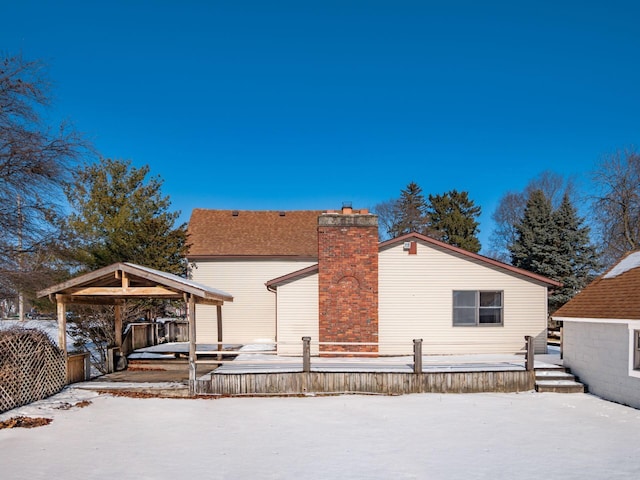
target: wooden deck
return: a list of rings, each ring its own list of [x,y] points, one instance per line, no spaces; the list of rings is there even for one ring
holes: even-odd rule
[[[465,393],[488,392],[516,392],[533,390],[535,385],[535,373],[524,369],[514,370],[480,371],[462,372],[458,371],[421,373],[375,372],[298,372],[268,373],[219,374],[213,373],[199,378],[196,382],[196,393],[200,395],[281,395],[338,394],[350,393],[395,395],[413,393]]]
[[[366,358],[313,358],[310,372],[304,372],[299,358],[275,357],[263,357],[259,355],[246,355],[241,361],[224,364],[206,375],[199,377],[196,384],[196,393],[202,395],[295,395],[352,393],[373,394],[440,393],[514,392],[534,390],[535,386],[535,374],[533,370],[527,372],[522,355],[424,356],[421,373],[415,373],[411,357]],[[537,367],[549,367],[547,363],[538,362]]]
[[[302,357],[279,356],[272,351],[243,351],[221,359],[203,349],[197,363],[197,376],[192,392],[196,395],[230,396],[255,395],[312,395],[352,393],[397,395],[408,393],[458,393],[531,391],[535,389],[535,371],[527,368],[524,354],[436,355],[422,355],[419,368],[414,357],[311,357],[309,370],[305,371]],[[548,359],[535,359],[535,368],[553,368]],[[162,350],[170,349],[176,346],[163,346]],[[152,353],[148,348],[145,355]]]

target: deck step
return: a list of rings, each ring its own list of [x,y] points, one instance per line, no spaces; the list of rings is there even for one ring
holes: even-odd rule
[[[536,380],[535,389],[539,392],[569,393],[585,393],[585,388],[583,384],[572,380]]]
[[[558,366],[556,367],[535,368],[535,378],[536,376],[535,387],[536,391],[541,392],[570,393],[584,393],[586,390],[585,386],[565,367]]]
[[[575,376],[570,373],[566,372],[565,369],[555,369],[551,370],[536,370],[536,381],[553,380],[562,380],[575,381]]]
[[[134,365],[139,366],[160,366],[182,364],[188,364],[188,359],[179,358],[171,359],[173,358],[161,359],[134,359],[128,359],[128,364],[132,366]]]

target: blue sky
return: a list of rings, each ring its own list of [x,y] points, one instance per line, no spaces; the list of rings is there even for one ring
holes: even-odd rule
[[[587,192],[590,172],[603,155],[637,144],[640,133],[640,28],[640,3],[627,1],[348,1],[113,1],[107,2],[71,1],[49,2],[0,0],[2,53],[46,61],[55,99],[51,119],[68,119],[93,142],[103,157],[130,159],[136,165],[148,164],[165,182],[164,189],[186,222],[193,208],[250,209],[333,209],[350,200],[355,208],[371,206],[394,197],[413,180],[428,194],[464,189],[481,208],[481,242],[487,247],[493,209],[504,192],[521,190],[528,181],[546,169],[575,178]]]

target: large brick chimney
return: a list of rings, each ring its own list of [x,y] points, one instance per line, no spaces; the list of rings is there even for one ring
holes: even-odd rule
[[[369,214],[367,210],[354,210],[350,207],[343,207],[340,212],[329,211],[320,215],[318,219],[319,326],[319,342],[378,342],[378,224],[376,215]],[[321,346],[320,351],[349,351],[378,352],[377,346],[330,346]]]

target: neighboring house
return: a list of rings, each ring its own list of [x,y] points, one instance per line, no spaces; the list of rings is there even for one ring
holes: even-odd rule
[[[563,364],[567,367],[587,385],[590,392],[605,399],[640,408],[640,294],[640,252],[633,252],[621,259],[614,267],[591,283],[586,288],[553,314],[554,320],[563,321]]]
[[[308,336],[321,342],[365,342],[379,345],[360,346],[360,350],[384,355],[405,354],[412,349],[412,339],[424,339],[426,353],[511,353],[523,348],[525,335],[534,336],[536,352],[546,352],[547,289],[560,284],[546,278],[446,244],[419,234],[410,234],[382,243],[378,242],[377,216],[366,211],[344,208],[338,212],[243,212],[195,210],[189,226],[191,249],[188,259],[194,264],[193,279],[232,292],[235,302],[224,309],[224,341],[244,343],[261,339],[278,341],[278,354],[299,353],[301,337]],[[198,342],[215,341],[215,311],[198,310]],[[323,351],[354,350],[354,346],[326,346]]]

